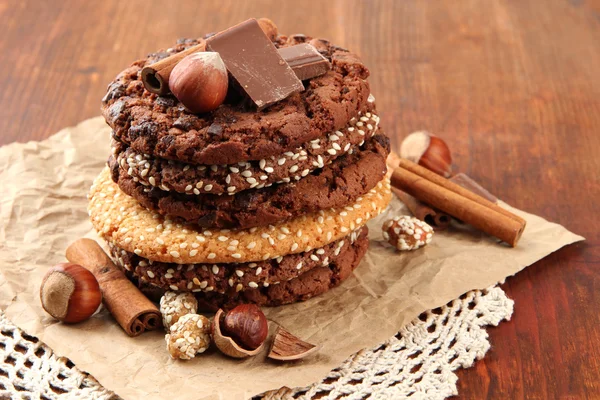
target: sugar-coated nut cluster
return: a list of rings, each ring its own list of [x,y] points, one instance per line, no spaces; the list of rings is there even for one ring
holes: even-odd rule
[[[164,328],[168,329],[182,317],[188,314],[197,314],[198,302],[192,292],[182,292],[178,293],[170,291],[167,291],[161,299],[160,302],[160,311],[162,315]]]
[[[169,328],[169,332],[165,337],[168,351],[173,359],[189,360],[195,357],[198,353],[202,353],[207,350],[211,342],[210,331],[211,333],[211,324],[209,319],[201,315],[193,314],[188,314],[183,316],[174,324]]]
[[[414,217],[408,216],[397,216],[383,223],[383,235],[386,240],[400,251],[415,250],[431,242],[433,234],[433,228],[426,223]]]

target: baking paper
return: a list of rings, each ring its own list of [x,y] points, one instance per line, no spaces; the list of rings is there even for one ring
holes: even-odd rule
[[[128,337],[105,309],[84,323],[69,326],[56,322],[42,311],[39,299],[39,285],[47,269],[56,263],[65,261],[65,249],[73,241],[83,236],[95,237],[86,212],[86,193],[94,178],[102,169],[109,153],[109,129],[100,116],[63,130],[44,141],[10,145],[0,148],[0,306],[14,323],[30,334],[36,335],[58,353],[71,359],[79,368],[92,374],[104,385],[126,399],[228,399],[247,398],[272,388],[304,386],[319,380],[353,353],[386,340],[423,311],[443,305],[470,290],[489,287],[560,248],[583,238],[539,217],[502,205],[527,220],[527,227],[517,248],[512,248],[466,226],[454,225],[448,231],[435,234],[431,244],[417,251],[399,253],[382,241],[381,224],[388,217],[408,213],[397,199],[393,201],[388,211],[369,224],[371,245],[366,257],[353,275],[339,287],[306,302],[265,310],[273,332],[278,323],[299,337],[323,347],[316,355],[301,361],[288,363],[273,362],[265,358],[265,354],[246,360],[229,359],[213,349],[189,362],[171,360],[166,350],[163,331],[150,332],[136,338]]]

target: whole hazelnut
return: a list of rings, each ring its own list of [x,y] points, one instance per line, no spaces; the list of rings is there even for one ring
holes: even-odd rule
[[[228,75],[227,70],[219,54],[215,52],[198,52],[187,56],[180,61],[172,70],[169,80],[169,87],[174,96],[192,113],[202,113],[212,111],[221,105],[225,99],[228,89]]]
[[[83,321],[89,318],[98,308],[102,300],[102,294],[97,280],[91,272],[78,264],[66,263],[60,263],[50,269],[46,274],[42,281],[40,289],[40,295],[42,306],[46,312],[55,318],[63,322],[70,323],[75,323]]]
[[[258,354],[262,348],[265,341],[268,335],[268,323],[266,317],[259,307],[253,304],[244,304],[238,306],[226,313],[220,310],[216,313],[213,325],[213,330],[214,341],[218,348],[224,353],[232,357],[241,358]]]
[[[271,20],[267,18],[261,18],[257,21],[261,29],[271,41],[275,41],[278,35],[278,29],[274,22]]]
[[[418,164],[434,172],[447,178],[451,176],[452,172],[452,160],[450,151],[446,143],[440,138],[426,131],[418,131],[409,135],[403,140],[400,150],[400,157],[405,158]]]

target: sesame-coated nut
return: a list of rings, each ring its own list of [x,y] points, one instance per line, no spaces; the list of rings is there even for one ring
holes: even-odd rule
[[[173,359],[189,360],[193,358],[198,354],[207,350],[211,342],[210,334],[211,328],[211,323],[209,319],[201,315],[193,314],[188,314],[183,316],[174,324],[169,329],[169,334],[165,335],[165,339],[167,344],[167,349]]]
[[[161,299],[160,302],[160,309],[163,319],[163,325],[167,330],[181,318],[185,315],[197,313],[198,305],[197,299],[195,297],[191,292],[181,292],[179,293],[171,291],[167,291]]]
[[[398,216],[385,222],[382,227],[384,238],[391,244],[401,251],[414,250],[427,244],[431,241],[433,234],[433,229],[426,223],[414,217],[406,216]]]

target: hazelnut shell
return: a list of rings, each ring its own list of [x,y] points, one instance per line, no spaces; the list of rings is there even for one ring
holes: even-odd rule
[[[224,334],[221,329],[221,319],[224,313],[222,309],[219,309],[214,317],[213,328],[213,340],[218,349],[225,354],[234,358],[244,358],[257,355],[261,352],[264,346],[264,342],[260,346],[253,350],[249,350],[241,347],[230,337]]]

